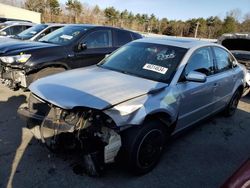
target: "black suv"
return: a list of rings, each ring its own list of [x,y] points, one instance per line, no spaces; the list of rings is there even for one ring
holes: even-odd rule
[[[88,66],[95,64],[102,60],[106,55],[111,53],[119,47],[133,40],[141,38],[143,37],[139,34],[126,30],[117,28],[82,24],[76,24],[63,27],[47,35],[39,40],[39,42],[25,42],[13,41],[2,44],[0,44],[0,77],[3,83],[12,89],[27,88],[33,81],[45,76],[71,69]]]

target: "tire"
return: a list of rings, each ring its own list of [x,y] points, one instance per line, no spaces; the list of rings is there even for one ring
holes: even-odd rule
[[[157,164],[160,159],[165,143],[167,135],[165,126],[158,121],[152,120],[137,128],[131,128],[127,130],[122,133],[122,147],[120,155],[124,155],[120,157],[122,157],[129,171],[136,175],[142,175],[147,173],[151,171]]]
[[[237,90],[233,95],[229,103],[225,109],[224,111],[224,115],[227,117],[233,116],[235,113],[237,109],[238,104],[241,97],[241,94],[239,90]]]

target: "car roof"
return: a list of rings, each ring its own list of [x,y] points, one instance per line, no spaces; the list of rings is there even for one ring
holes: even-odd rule
[[[0,17],[0,22],[3,23],[7,21],[11,21],[20,22],[21,21],[28,22],[32,23],[30,22],[32,21],[19,19],[11,18]]]
[[[90,24],[67,24],[64,26],[82,26],[92,28],[106,28],[115,29],[122,30],[130,32],[134,32],[135,31],[127,30],[122,28],[109,26],[98,25]]]
[[[7,21],[0,24],[7,25],[34,25],[34,23],[22,21]]]
[[[67,26],[69,24],[57,23],[42,23],[44,24],[39,24],[42,25],[55,26]]]
[[[213,45],[218,46],[213,43],[205,41],[204,41],[197,39],[192,39],[184,38],[186,39],[181,38],[171,37],[157,37],[153,38],[148,37],[150,38],[143,38],[135,41],[137,42],[141,42],[150,43],[166,45],[175,46],[183,48],[185,48],[189,49],[197,46],[208,45]]]

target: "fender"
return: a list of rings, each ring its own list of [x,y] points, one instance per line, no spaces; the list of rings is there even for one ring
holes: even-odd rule
[[[65,69],[66,70],[72,69],[66,64],[68,63],[61,61],[48,61],[50,62],[46,62],[35,64],[34,66],[25,68],[26,75],[28,75],[36,73],[45,68],[52,67],[61,67]]]

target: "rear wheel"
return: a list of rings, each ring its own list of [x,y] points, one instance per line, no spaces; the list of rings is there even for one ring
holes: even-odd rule
[[[156,165],[161,157],[165,142],[166,138],[166,128],[158,121],[150,121],[142,125],[143,126],[139,128],[133,128],[129,129],[122,134],[122,146],[123,144],[122,154],[127,163],[129,170],[133,173],[137,175],[145,174],[153,169]]]
[[[224,112],[225,116],[229,117],[230,116],[234,115],[237,109],[238,104],[241,97],[241,94],[239,90],[237,90],[234,94],[229,103],[225,109]]]

